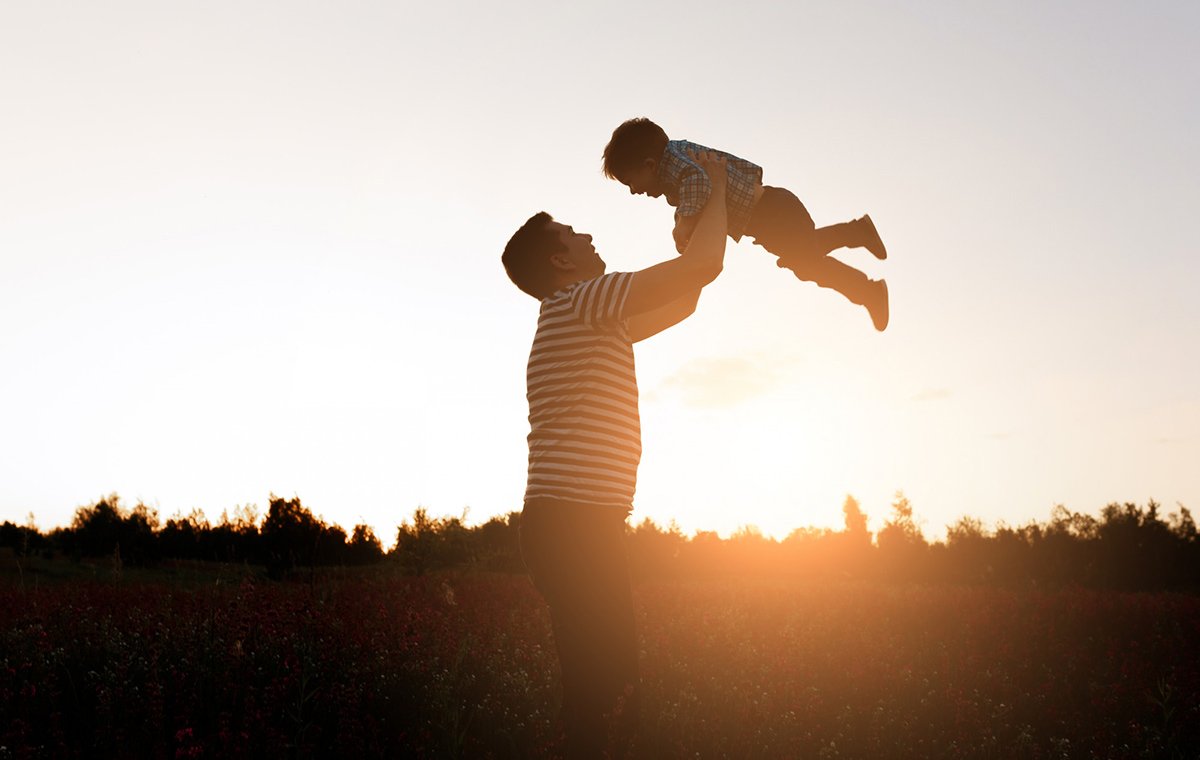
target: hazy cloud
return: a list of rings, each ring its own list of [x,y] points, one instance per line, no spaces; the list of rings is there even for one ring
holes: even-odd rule
[[[701,407],[729,407],[768,392],[780,384],[781,377],[778,360],[769,362],[751,357],[729,357],[725,358],[698,358],[690,361],[663,382],[660,388],[661,392],[674,391],[682,395],[685,404]]]
[[[914,401],[932,401],[948,399],[952,396],[952,392],[948,389],[944,388],[925,388],[918,393],[911,399]]]

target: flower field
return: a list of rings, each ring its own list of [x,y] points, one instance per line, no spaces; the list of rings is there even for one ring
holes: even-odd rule
[[[0,757],[555,757],[556,662],[547,613],[524,576],[470,572],[412,577],[377,568],[298,582],[268,582],[248,574],[184,583],[168,579],[75,580],[31,588],[28,584],[0,586]],[[1194,758],[1200,755],[1200,597],[1182,594],[807,582],[748,578],[705,582],[645,581],[636,586],[643,654],[643,701],[636,757]]]

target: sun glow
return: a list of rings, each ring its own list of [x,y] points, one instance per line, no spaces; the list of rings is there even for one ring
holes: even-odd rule
[[[674,518],[685,532],[706,529],[726,535],[743,526],[754,525],[766,535],[781,538],[798,527],[841,528],[841,506],[847,493],[875,498],[882,490],[870,475],[869,464],[880,451],[880,440],[870,434],[877,405],[859,395],[860,390],[817,377],[799,377],[782,367],[760,393],[750,393],[732,368],[744,366],[742,362],[700,362],[667,379],[642,412],[646,445],[636,512],[664,524]],[[689,501],[684,494],[706,493],[708,504]],[[691,374],[702,366],[722,369],[705,376]],[[687,380],[685,392],[664,398],[673,388],[677,390]]]

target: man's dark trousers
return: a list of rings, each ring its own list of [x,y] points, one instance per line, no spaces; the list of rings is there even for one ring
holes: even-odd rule
[[[637,720],[638,653],[631,585],[625,549],[625,509],[535,498],[526,502],[520,521],[521,555],[532,579],[549,606],[554,637],[559,656],[563,693],[563,721],[568,757],[605,757],[606,746],[618,756],[630,737]]]

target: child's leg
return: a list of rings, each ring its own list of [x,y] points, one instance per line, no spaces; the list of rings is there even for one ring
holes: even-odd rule
[[[832,289],[840,293],[851,302],[863,306],[868,310],[875,328],[881,331],[885,329],[889,320],[889,299],[885,280],[870,280],[866,274],[830,256],[815,256],[803,254],[779,257],[778,265],[792,270],[798,279],[814,282],[821,287]]]
[[[840,293],[853,303],[865,306],[872,294],[872,282],[866,274],[833,257],[799,254],[790,256],[781,256],[777,262],[779,267],[792,270],[798,279],[812,282],[821,287],[831,289]]]
[[[887,259],[886,249],[869,215],[865,215],[859,219],[816,229],[813,233],[813,246],[814,252],[825,255],[840,247],[864,247],[879,259]]]
[[[817,256],[824,256],[841,247],[865,247],[878,258],[886,259],[886,250],[869,215],[853,221],[817,228],[803,203],[791,192],[783,188],[765,187],[763,195],[752,214],[745,233],[755,238],[755,242],[778,256],[784,257],[804,253]]]
[[[889,309],[886,283],[871,280],[861,271],[827,255],[832,250],[849,244],[862,245],[865,229],[863,220],[817,229],[806,209],[795,195],[785,189],[766,187],[747,224],[744,234],[754,237],[754,242],[779,257],[778,265],[792,270],[798,278],[837,291],[853,303],[866,307],[877,330],[883,330],[887,326]],[[868,217],[863,217],[873,233],[874,228]]]
[[[793,193],[781,188],[764,186],[763,194],[753,209],[743,234],[754,238],[754,242],[777,256],[782,256],[811,250],[815,225],[805,206]]]

